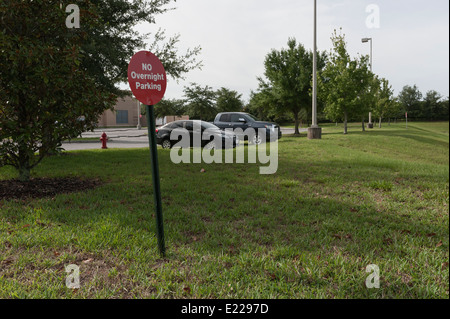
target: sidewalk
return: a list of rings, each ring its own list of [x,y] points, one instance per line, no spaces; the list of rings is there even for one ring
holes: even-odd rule
[[[83,138],[97,138],[98,141],[94,140],[79,142],[64,142],[62,146],[66,151],[75,150],[97,149],[101,149],[101,145],[100,137],[104,131],[107,135],[109,139],[107,143],[108,148],[144,148],[149,146],[148,134],[147,128],[144,127],[140,130],[133,128],[113,128],[97,129],[92,132],[85,132],[80,136]],[[292,134],[294,133],[294,129],[288,128],[281,128],[283,135]],[[300,132],[306,132],[308,129],[300,129]]]

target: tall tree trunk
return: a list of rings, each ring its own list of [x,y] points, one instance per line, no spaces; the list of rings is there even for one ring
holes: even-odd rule
[[[30,180],[30,170],[31,172],[30,165],[30,160],[28,155],[25,150],[23,150],[19,149],[19,154],[18,167],[16,167],[18,171],[19,175],[19,180],[23,182],[26,182]]]
[[[382,119],[380,116],[379,121],[379,128],[381,128],[382,123]]]
[[[27,146],[28,140],[22,137],[18,143],[18,160],[16,168],[19,174],[19,181],[25,182],[30,180],[31,162],[32,158],[30,158],[30,153]],[[23,134],[25,129],[29,124],[27,113],[25,105],[25,99],[22,93],[19,96],[19,102],[20,108],[19,106],[18,123],[18,130]]]
[[[362,131],[365,132],[365,125],[364,116],[362,119]]]
[[[348,133],[347,126],[347,112],[344,112],[344,134],[347,134]]]
[[[292,112],[294,113],[295,125],[295,130],[294,135],[300,135],[299,128],[299,112]]]
[[[19,168],[19,180],[22,182],[26,182],[30,181],[30,169],[27,167],[23,167]]]

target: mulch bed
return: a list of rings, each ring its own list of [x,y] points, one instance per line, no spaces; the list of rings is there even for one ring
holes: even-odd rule
[[[92,189],[102,184],[102,182],[98,179],[83,179],[75,177],[65,177],[63,178],[34,178],[27,182],[22,182],[18,180],[0,180],[0,200],[37,198],[52,197],[59,194],[77,192]]]

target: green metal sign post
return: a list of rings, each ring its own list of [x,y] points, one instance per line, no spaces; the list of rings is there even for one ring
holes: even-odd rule
[[[128,81],[132,92],[138,101],[142,102],[146,107],[148,130],[149,146],[151,158],[153,187],[154,195],[154,202],[156,214],[156,221],[157,243],[161,256],[165,257],[166,250],[165,245],[160,184],[158,157],[156,139],[156,126],[154,112],[154,105],[161,101],[165,93],[167,84],[166,73],[160,60],[152,53],[148,51],[140,51],[133,56],[128,67]]]
[[[146,109],[148,128],[148,133],[150,153],[151,157],[152,169],[152,176],[154,192],[154,199],[156,215],[156,225],[158,246],[160,253],[164,258],[165,255],[165,247],[164,228],[162,210],[162,206],[160,186],[159,168],[157,148],[156,139],[156,129],[154,111],[154,107],[152,106],[146,105]]]

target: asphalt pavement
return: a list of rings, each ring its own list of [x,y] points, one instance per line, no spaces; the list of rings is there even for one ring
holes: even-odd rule
[[[62,147],[67,151],[76,150],[97,149],[101,149],[102,145],[100,138],[104,131],[108,137],[107,148],[144,148],[149,146],[148,133],[147,128],[145,127],[139,130],[136,128],[111,128],[97,129],[92,132],[85,132],[80,136],[83,138],[88,138],[90,139],[85,141],[63,142]],[[294,133],[294,129],[281,127],[282,135],[292,134]],[[308,129],[300,129],[300,132],[306,132]],[[92,140],[92,138],[96,138],[98,140]]]

